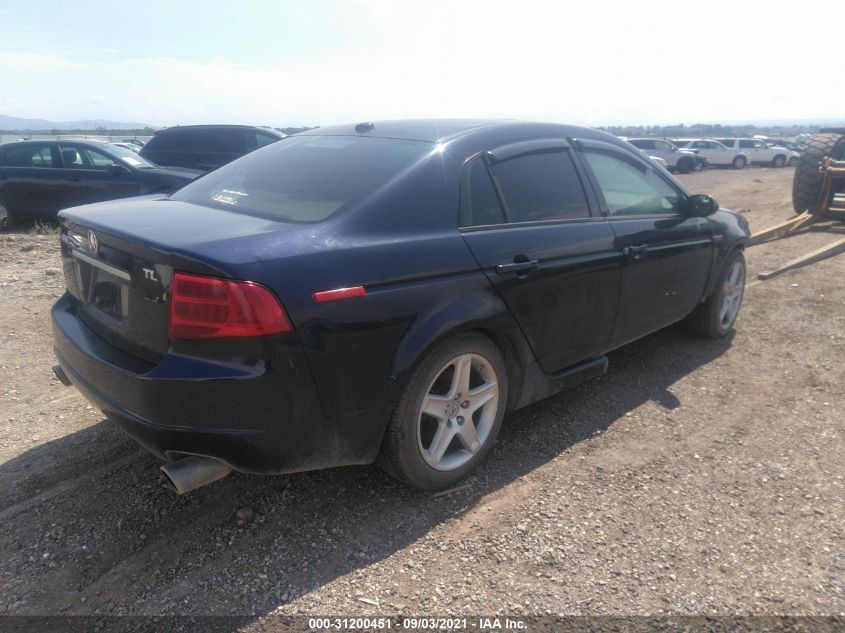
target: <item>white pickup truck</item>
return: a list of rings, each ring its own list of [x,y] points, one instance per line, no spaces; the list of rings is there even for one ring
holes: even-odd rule
[[[742,151],[747,153],[750,163],[770,166],[778,168],[797,164],[800,157],[799,153],[785,148],[776,146],[759,139],[741,138],[718,138],[717,140],[728,148]]]
[[[698,155],[707,159],[709,165],[718,166],[730,166],[736,169],[741,169],[751,162],[749,158],[749,154],[744,150],[730,148],[715,140],[709,139],[672,139],[672,143],[682,149],[696,150]]]

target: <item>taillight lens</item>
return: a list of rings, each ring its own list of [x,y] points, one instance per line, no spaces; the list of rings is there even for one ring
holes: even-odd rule
[[[263,336],[293,331],[291,325],[282,307],[270,290],[256,283],[177,273],[173,277],[170,293],[169,335],[174,339],[196,339]]]

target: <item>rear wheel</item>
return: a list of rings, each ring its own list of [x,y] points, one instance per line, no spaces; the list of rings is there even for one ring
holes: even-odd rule
[[[803,151],[796,167],[793,179],[793,206],[796,213],[802,213],[806,211],[815,211],[820,196],[821,178],[819,167],[823,158],[832,157],[837,160],[845,158],[845,135],[833,133],[822,133],[812,137]]]
[[[783,168],[786,164],[786,157],[782,155],[777,155],[772,162],[772,166],[775,168]]]
[[[744,255],[740,250],[729,257],[723,268],[713,293],[704,303],[700,304],[692,314],[688,317],[687,322],[691,329],[701,335],[710,338],[721,338],[725,336],[732,330],[740,309],[744,293],[746,270]]]
[[[4,205],[0,202],[0,230],[7,230],[14,226],[15,222],[15,217],[11,211]]]
[[[507,378],[504,360],[498,348],[486,337],[475,333],[459,335],[441,344],[426,356],[412,376],[391,418],[378,461],[386,471],[409,485],[426,490],[433,490],[453,485],[477,467],[489,452],[501,426],[507,400]]]
[[[787,164],[790,167],[794,167],[798,164],[799,160],[799,158],[795,156],[791,156]]]
[[[732,166],[736,169],[743,169],[747,164],[747,160],[742,156],[736,156],[732,162]]]

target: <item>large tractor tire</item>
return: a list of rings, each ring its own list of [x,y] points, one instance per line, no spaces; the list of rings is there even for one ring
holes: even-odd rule
[[[795,212],[800,214],[808,210],[814,212],[819,202],[821,179],[819,167],[823,158],[832,157],[836,160],[841,160],[845,155],[845,135],[836,133],[821,133],[812,137],[802,153],[795,170],[793,182],[793,205]]]

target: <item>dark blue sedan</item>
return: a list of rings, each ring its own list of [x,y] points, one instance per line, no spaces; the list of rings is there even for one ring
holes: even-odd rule
[[[606,352],[682,319],[706,337],[726,336],[734,326],[744,290],[747,223],[705,195],[690,195],[679,182],[624,142],[596,130],[549,124],[453,120],[370,123],[316,130],[282,140],[237,160],[165,197],[91,205],[61,212],[61,245],[68,291],[53,308],[58,377],[73,384],[137,440],[170,463],[163,468],[180,493],[236,471],[280,473],[377,461],[399,479],[425,490],[450,486],[479,465],[493,444],[505,414],[606,371]]]
[[[157,167],[131,150],[107,142],[88,140],[34,140],[14,142],[0,145],[0,229],[10,227],[17,221],[40,219],[54,220],[60,209],[96,202],[173,190],[197,177],[200,171]]]

